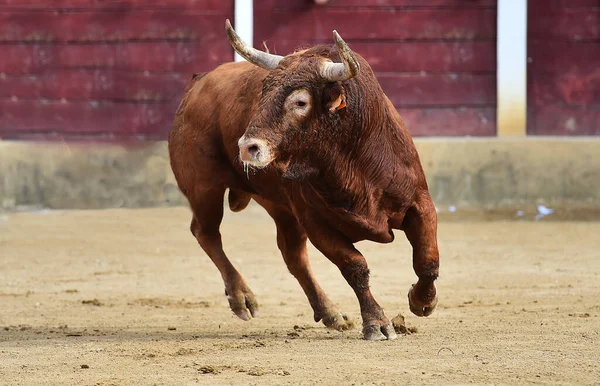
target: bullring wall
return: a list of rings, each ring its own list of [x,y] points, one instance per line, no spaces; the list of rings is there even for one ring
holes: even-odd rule
[[[600,140],[590,137],[570,138],[544,138],[470,139],[431,138],[415,140],[434,200],[442,216],[450,213],[455,217],[472,214],[479,216],[499,216],[503,218],[515,218],[517,211],[524,211],[523,216],[533,218],[539,204],[555,209],[554,218],[600,218]],[[133,145],[35,143],[0,141],[0,209],[5,211],[42,208],[62,209],[186,205],[171,172],[165,142],[146,142]]]

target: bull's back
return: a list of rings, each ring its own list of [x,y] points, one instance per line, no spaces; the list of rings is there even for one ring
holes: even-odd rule
[[[180,186],[196,183],[190,175],[194,173],[196,180],[199,173],[189,169],[190,165],[200,168],[222,168],[233,165],[238,153],[237,141],[243,134],[257,105],[263,80],[267,71],[245,62],[226,63],[207,73],[195,75],[188,84],[183,98],[176,114],[169,140],[169,150],[173,172]]]
[[[256,108],[262,85],[262,80],[267,72],[246,62],[227,63],[206,74],[189,89],[189,98],[184,113],[184,119],[191,124],[188,130],[192,130],[198,135],[222,142],[230,158],[237,157],[237,141],[243,134]]]

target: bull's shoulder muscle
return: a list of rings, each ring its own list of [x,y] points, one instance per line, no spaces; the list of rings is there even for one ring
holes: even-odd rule
[[[231,110],[242,110],[239,105],[253,103],[253,96],[257,95],[260,90],[261,81],[263,77],[262,70],[246,62],[224,63],[212,71],[193,77],[186,90],[182,104],[180,108],[186,122],[201,126],[207,122],[222,123],[221,116],[226,114],[239,120],[241,112]],[[240,102],[240,98],[245,99]]]

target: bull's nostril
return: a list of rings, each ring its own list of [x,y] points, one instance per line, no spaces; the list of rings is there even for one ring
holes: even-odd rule
[[[250,156],[251,155],[253,157],[257,157],[255,156],[259,153],[259,149],[258,145],[250,145],[247,150]]]

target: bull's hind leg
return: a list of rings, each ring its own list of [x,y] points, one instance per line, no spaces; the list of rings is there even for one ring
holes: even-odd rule
[[[274,220],[277,228],[277,243],[289,271],[298,281],[305,293],[314,312],[314,319],[316,323],[322,320],[327,327],[341,331],[352,329],[353,325],[352,321],[348,320],[347,316],[339,311],[335,305],[329,299],[316,280],[310,266],[306,245],[307,237],[305,231],[288,209],[257,197],[255,200],[264,207]]]
[[[434,205],[429,194],[425,192],[420,195],[416,201],[415,205],[408,210],[404,218],[403,229],[413,248],[413,268],[419,279],[410,289],[408,295],[410,309],[416,316],[429,316],[434,310],[438,302],[434,281],[438,278],[439,268],[439,255],[437,243],[437,216]]]
[[[191,231],[203,249],[211,259],[221,273],[225,286],[225,292],[231,309],[240,319],[249,320],[250,316],[258,316],[258,305],[254,295],[245,282],[243,278],[232,264],[223,251],[221,235],[219,230],[223,215],[224,187],[213,188],[205,190],[199,187],[194,190],[194,196],[189,198],[193,213],[193,218],[191,224]]]

